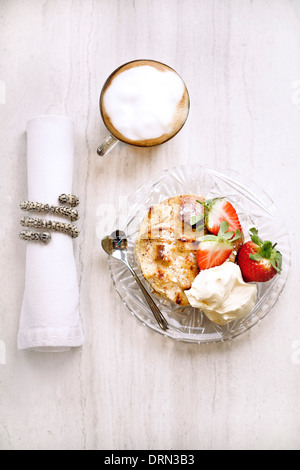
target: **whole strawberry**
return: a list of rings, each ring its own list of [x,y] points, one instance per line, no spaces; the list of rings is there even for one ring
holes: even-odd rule
[[[256,228],[252,228],[250,231],[251,241],[246,242],[239,251],[237,261],[242,273],[245,282],[265,282],[273,278],[278,273],[280,275],[282,263],[282,256],[280,252],[275,249],[276,245],[269,241],[264,241],[258,236],[258,232]]]

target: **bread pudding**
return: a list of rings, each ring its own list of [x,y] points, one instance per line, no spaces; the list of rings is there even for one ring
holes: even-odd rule
[[[197,248],[202,237],[208,233],[205,223],[205,197],[197,195],[183,194],[185,195],[177,195],[149,208],[148,213],[141,225],[135,244],[135,257],[138,265],[143,275],[155,293],[181,306],[191,306],[184,291],[191,288],[192,284],[199,272],[199,267],[197,261]],[[237,240],[233,242],[233,251],[228,260],[234,262],[239,248],[243,242],[243,235]]]

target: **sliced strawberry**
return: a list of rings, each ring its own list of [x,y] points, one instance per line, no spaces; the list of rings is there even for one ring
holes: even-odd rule
[[[240,233],[238,229],[235,235],[233,231],[227,232],[229,225],[227,221],[221,223],[218,235],[207,235],[202,238],[198,246],[197,251],[197,263],[200,270],[207,269],[223,264],[227,260],[231,254],[233,250],[231,243],[233,241],[240,237]]]
[[[227,221],[229,225],[228,231],[233,231],[235,234],[237,230],[241,231],[241,225],[237,213],[235,209],[230,202],[222,198],[213,198],[215,199],[207,200],[204,202],[198,201],[199,203],[204,204],[205,208],[205,223],[208,230],[213,234],[217,235],[220,229],[221,222]]]
[[[282,263],[282,254],[275,248],[276,244],[273,245],[271,241],[263,241],[258,235],[257,229],[253,228],[250,231],[251,240],[244,244],[239,251],[237,261],[242,273],[245,282],[265,282],[273,278],[278,273],[280,275]]]
[[[224,241],[219,241],[205,240],[200,242],[197,252],[197,260],[198,266],[200,270],[208,269],[222,264],[228,259],[231,254],[233,250],[232,246],[228,242]]]

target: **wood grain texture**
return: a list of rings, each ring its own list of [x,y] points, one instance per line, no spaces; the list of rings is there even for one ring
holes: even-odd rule
[[[6,97],[0,96],[1,219],[0,230],[1,281],[0,340],[5,349],[5,364],[0,362],[0,449],[297,449],[300,445],[299,375],[300,371],[300,324],[298,308],[300,301],[298,235],[300,227],[296,201],[299,197],[300,111],[300,3],[292,0],[66,0],[62,1],[2,0],[0,4],[0,83]],[[264,188],[282,212],[281,222],[290,226],[293,261],[287,285],[271,313],[255,328],[229,343],[201,346],[175,343],[145,329],[128,312],[112,286],[106,256],[100,248],[100,237],[112,229],[116,213],[136,188],[165,169],[189,162],[234,169],[248,175]],[[60,355],[16,351],[16,339],[24,286],[25,244],[18,240],[19,202],[26,197],[26,122],[31,116],[44,113],[62,113],[74,118],[76,125],[76,143],[74,191],[81,199],[80,236],[74,243],[81,293],[80,306],[85,325],[86,340],[83,348]],[[187,84],[191,99],[190,115],[184,128],[171,142],[154,149],[136,149],[120,144],[105,160],[97,157],[96,148],[107,133],[100,119],[98,104],[101,87],[109,73],[120,64],[136,58],[148,58],[165,62],[179,72]]]

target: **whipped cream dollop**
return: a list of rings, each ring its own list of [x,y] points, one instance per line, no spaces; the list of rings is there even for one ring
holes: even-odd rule
[[[241,271],[238,265],[228,261],[219,266],[201,271],[195,279],[190,290],[184,291],[191,306],[201,309],[211,321],[221,325],[225,324],[231,321],[243,318],[251,312],[257,300],[257,286],[254,284],[244,283],[242,276]]]

